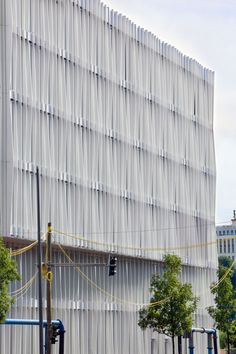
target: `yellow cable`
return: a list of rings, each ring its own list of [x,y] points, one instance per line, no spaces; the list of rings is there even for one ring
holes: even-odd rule
[[[15,295],[25,290],[25,288],[27,288],[30,283],[31,285],[31,282],[33,282],[38,272],[37,270],[36,272],[31,278],[31,279],[26,282],[22,287],[11,292],[9,293],[14,296]]]
[[[232,263],[230,267],[227,269],[225,273],[218,282],[219,283],[217,283],[213,286],[211,287],[211,291],[212,290],[218,287],[222,281],[226,278],[232,269],[235,265],[236,261],[236,258]]]
[[[77,270],[82,276],[85,279],[94,287],[101,292],[110,297],[117,300],[122,303],[127,304],[136,305],[134,306],[141,305],[136,303],[126,301],[126,300],[121,299],[109,293],[104,289],[101,288],[88,277],[87,278],[86,274],[81,271],[79,267],[75,267]],[[219,285],[225,278],[229,273],[235,264],[236,262],[236,258],[235,260],[228,269],[227,271],[222,277],[219,281],[214,287],[218,287]],[[143,304],[143,306],[152,307],[152,306],[159,305],[169,300],[167,299],[169,298],[165,299],[155,302]],[[68,254],[61,245],[62,244],[58,244],[59,247],[71,264],[74,264],[73,260],[72,260]],[[198,298],[200,296],[199,294]]]
[[[141,305],[136,303],[124,300],[118,297],[111,294],[104,289],[100,287],[95,283],[84,273],[83,273],[79,267],[75,267],[84,279],[90,283],[92,287],[96,288],[98,290],[102,293],[116,300],[121,303],[132,305],[136,305],[134,306]],[[38,271],[36,271],[29,281],[28,281],[20,288],[12,292],[11,291],[11,295],[15,296],[16,301],[17,300],[24,296],[31,286],[36,277],[38,273]],[[235,264],[236,262],[236,258],[234,261],[222,277],[217,284],[216,283],[212,289],[213,289],[219,286],[222,281],[224,280],[231,270]],[[150,307],[162,304],[168,300],[168,298],[155,302],[143,304],[143,306],[147,306]],[[60,244],[58,244],[59,247],[63,253],[72,265],[74,263],[73,261],[68,254]],[[52,294],[52,277],[52,272],[47,272],[47,281],[49,281],[51,290],[50,293]],[[53,311],[52,306],[52,295],[51,296],[50,300],[51,304],[51,311]],[[51,312],[51,316],[53,315]]]
[[[53,309],[52,302],[53,304],[52,299],[52,277],[50,281],[49,279],[50,285],[50,302],[51,316],[51,320],[53,317]]]
[[[38,271],[36,271],[36,272],[29,281],[24,285],[27,285],[21,288],[23,289],[19,289],[17,290],[18,292],[12,296],[17,300],[19,299],[26,294],[26,293],[32,285],[38,273]]]
[[[89,278],[81,271],[79,267],[76,267],[77,271],[81,274],[83,278],[87,280],[91,285],[104,294],[122,303],[135,305],[139,305],[137,303],[129,302],[119,298],[109,293],[104,289],[101,288]],[[142,249],[137,247],[118,245],[113,245],[105,243],[94,241],[86,240],[82,237],[74,236],[63,232],[58,230],[53,231],[73,238],[78,239],[92,243],[105,246],[114,246],[122,248],[137,250]],[[38,272],[38,270],[32,277],[24,286],[11,293],[16,296],[17,299],[21,297],[26,293],[33,282]],[[211,245],[216,243],[218,241],[213,241],[208,243],[196,244],[191,246],[187,246],[173,247],[168,249],[164,248],[144,248],[143,250],[151,251],[156,250],[175,250],[185,248],[191,248],[200,247],[204,245]],[[31,244],[15,251],[11,251],[11,256],[16,256],[24,253],[32,249],[38,242],[37,240]],[[212,289],[218,287],[220,283],[224,280],[231,270],[235,264],[236,260],[234,261],[222,278],[220,279],[218,283],[213,286]],[[52,272],[47,272],[46,269],[43,273],[46,278],[50,283],[51,291],[52,295]],[[154,306],[158,304],[164,303],[167,299],[161,301],[144,304],[144,306]],[[73,262],[69,256],[59,243],[59,246],[64,254],[68,259],[72,264]],[[224,240],[235,239],[235,235],[230,237],[224,238]],[[46,261],[48,257],[47,252],[47,246],[46,249]],[[52,297],[50,300],[52,306]],[[42,236],[45,237],[46,233]]]
[[[80,267],[75,267],[79,272],[82,276],[82,277],[86,279],[90,284],[101,292],[116,300],[117,300],[122,303],[132,305],[138,306],[140,304],[127,301],[119,298],[109,293],[104,289],[101,288],[89,278],[87,277],[85,273],[82,272],[79,268]],[[142,304],[142,306],[151,307],[157,305],[163,304],[164,302],[168,301],[168,298],[162,300],[150,303],[146,303]],[[59,243],[58,245],[59,247],[63,253],[70,262],[71,264],[75,264],[74,263],[70,257],[64,249]]]
[[[140,250],[149,252],[162,251],[175,251],[183,249],[189,249],[198,248],[206,246],[210,246],[216,244],[218,240],[211,241],[204,243],[188,245],[180,246],[167,247],[145,248],[137,247],[126,245],[113,244],[109,243],[105,243],[93,240],[84,239],[84,237],[78,235],[74,235],[67,233],[54,229],[54,232],[67,236],[74,239],[83,241],[88,243],[93,244],[100,246],[111,247],[116,247],[122,249],[128,249],[132,250],[141,251]],[[28,251],[34,247],[37,243],[38,241],[36,240],[31,244],[20,249],[11,252],[11,256],[16,256],[24,253]],[[230,236],[224,238],[225,241],[235,239],[236,237],[236,236]],[[46,250],[46,260],[47,258],[47,248]]]
[[[10,255],[14,257],[15,256],[17,256],[26,252],[32,249],[38,242],[37,240],[35,241],[29,245],[24,247],[20,249],[15,250],[10,252]]]
[[[219,223],[211,222],[210,222],[198,225],[194,224],[190,225],[175,227],[151,228],[153,229],[129,229],[125,230],[107,231],[98,231],[86,232],[87,235],[92,235],[117,234],[124,234],[122,235],[129,233],[139,233],[156,232],[167,231],[184,230],[198,227],[197,228],[209,226],[220,226],[220,224],[225,224],[228,222],[227,221]],[[74,234],[75,235],[81,233],[79,232],[78,232]]]
[[[91,243],[104,246],[110,246],[128,249],[149,251],[174,250],[189,248],[194,248],[201,247],[207,245],[212,245],[218,242],[217,240],[206,243],[196,244],[187,246],[183,246],[167,248],[140,248],[129,246],[117,245],[105,243],[100,242],[91,240],[86,240],[82,237],[76,236],[71,235],[58,230],[54,229],[54,232],[65,235],[72,238],[77,239]],[[109,293],[104,289],[101,288],[82,272],[79,267],[76,267],[77,271],[81,274],[83,278],[87,280],[91,285],[104,294],[122,303],[131,304],[137,306],[138,304],[121,299]],[[27,283],[19,289],[16,290],[11,293],[12,295],[16,295],[16,299],[18,299],[24,295],[32,284],[38,272],[38,270]],[[24,253],[32,249],[38,242],[37,240],[31,244],[20,249],[10,252],[11,256],[16,256]],[[211,289],[211,290],[219,286],[221,282],[225,279],[235,264],[236,262],[236,258],[234,261],[222,277]],[[51,290],[50,293],[52,294],[52,277],[52,272],[45,272],[44,276],[46,277],[47,281],[49,281]],[[154,306],[158,304],[164,303],[167,299],[155,302],[144,304],[144,306]],[[70,257],[62,247],[59,243],[58,245],[61,250],[67,258],[72,264],[74,263]],[[221,239],[224,240],[228,240],[235,239],[235,235]],[[48,258],[47,250],[46,246],[46,263]],[[50,300],[51,302],[51,310],[52,308],[52,295],[51,296]],[[46,237],[44,233],[43,238]],[[47,237],[46,240],[47,243]]]
[[[75,266],[76,269],[81,275],[85,280],[98,290],[105,295],[106,295],[116,300],[121,303],[132,305],[138,306],[137,305],[137,303],[135,303],[127,301],[124,300],[111,294],[104,289],[103,289],[100,287],[95,283],[84,273],[81,270],[78,266]],[[59,243],[58,245],[59,247],[63,253],[72,265],[73,264],[75,263],[73,261],[64,249]]]
[[[141,250],[144,251],[150,251],[148,252],[155,251],[171,251],[185,249],[197,248],[206,246],[210,246],[215,244],[217,243],[216,239],[215,241],[211,241],[204,243],[189,245],[169,247],[170,248],[165,247],[155,248],[146,248],[136,247],[125,245],[121,245],[106,243],[101,242],[93,240],[87,240],[80,236],[76,236],[54,229],[53,230],[54,232],[60,234],[67,236],[74,239],[83,241],[88,243],[93,244],[100,246],[111,247],[109,248],[115,247],[123,249],[127,249],[139,251]],[[228,238],[229,239],[231,239],[236,238],[236,236]]]
[[[10,254],[12,257],[20,255],[32,249],[38,242],[37,240],[31,243],[31,244],[20,249],[16,249],[16,250],[10,252]],[[43,241],[45,238],[46,233],[44,233],[42,237]]]
[[[45,257],[45,263],[47,266],[48,262],[48,232],[46,235],[46,242]]]
[[[110,297],[117,300],[122,303],[127,304],[135,305],[135,306],[139,305],[139,304],[132,302],[127,301],[117,297],[109,293],[104,289],[101,288],[88,277],[87,277],[85,273],[83,273],[79,267],[76,267],[77,270],[90,284],[101,292]],[[72,264],[74,263],[70,257],[64,249],[59,243],[58,245],[59,247],[64,254],[70,262]],[[144,306],[153,306],[157,304],[160,304],[166,301],[167,300],[160,300],[160,301],[152,303],[148,303],[142,305]]]

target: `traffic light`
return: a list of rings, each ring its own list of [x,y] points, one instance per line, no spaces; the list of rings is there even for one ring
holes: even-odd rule
[[[109,276],[114,276],[116,273],[117,261],[117,257],[114,257],[110,256],[109,261]]]
[[[54,343],[58,342],[57,337],[59,334],[59,330],[57,326],[52,325],[51,330],[51,337],[50,339],[52,344],[56,344]]]

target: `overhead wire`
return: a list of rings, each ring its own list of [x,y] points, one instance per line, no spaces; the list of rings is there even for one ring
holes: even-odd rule
[[[109,234],[121,234],[145,232],[165,231],[172,230],[179,230],[191,228],[196,228],[208,226],[224,226],[222,225],[229,226],[233,226],[229,223],[228,219],[227,221],[216,222],[212,222],[200,224],[200,225],[195,223],[195,224],[183,226],[175,227],[154,228],[148,229],[143,229],[125,230],[121,230],[113,231],[115,230],[109,231],[103,231],[85,232],[87,236],[88,235],[97,235],[102,234],[100,235]],[[30,234],[37,234],[37,231],[31,231]],[[5,238],[10,236],[2,235],[1,233],[1,237]],[[78,232],[76,233],[69,233],[75,235],[79,234],[79,232]],[[45,236],[45,233],[43,233],[43,236]]]
[[[88,242],[89,243],[100,245],[113,246],[127,249],[140,250],[140,249],[149,251],[166,250],[175,250],[187,248],[193,248],[207,246],[212,245],[217,243],[217,240],[205,243],[189,245],[185,246],[179,246],[168,248],[139,248],[130,246],[118,245],[110,244],[92,240],[86,240],[81,236],[69,234],[55,229],[52,230],[55,232],[73,238]],[[108,292],[104,289],[100,287],[95,283],[77,266],[76,267],[77,271],[81,274],[82,277],[88,281],[91,285],[104,294],[122,303],[134,305],[138,305],[139,304],[131,302],[120,298]],[[17,300],[24,295],[28,290],[30,288],[38,273],[38,270],[31,278],[30,280],[25,283],[22,287],[12,292],[11,295],[16,297]],[[32,249],[38,242],[37,240],[30,244],[20,249],[15,250],[10,252],[11,256],[17,256],[26,252]],[[225,279],[235,264],[236,260],[234,261],[219,281],[210,289],[213,289],[219,286],[221,282]],[[62,244],[58,244],[59,247],[68,260],[73,264],[73,261],[61,245]],[[161,300],[161,301],[144,304],[142,306],[154,306],[163,303],[168,300]],[[230,240],[236,238],[235,236],[231,236],[227,237],[224,237],[224,240]],[[52,277],[48,277],[50,278],[50,285],[52,288]],[[46,248],[46,261],[47,259],[47,246]],[[45,238],[46,232],[43,236],[44,240]]]
[[[88,283],[105,295],[118,301],[118,302],[137,306],[137,303],[127,301],[116,296],[108,292],[104,289],[100,287],[94,282],[77,266],[75,266],[75,268]],[[73,261],[67,252],[65,250],[59,242],[58,245],[64,255],[72,265],[73,264],[75,263]]]
[[[196,244],[184,245],[178,246],[178,245],[171,247],[156,247],[148,248],[136,247],[128,245],[123,245],[108,243],[106,243],[94,240],[89,240],[84,238],[84,237],[77,235],[70,234],[56,229],[53,229],[54,233],[56,233],[78,240],[99,246],[112,247],[123,249],[135,250],[139,251],[139,250],[152,252],[153,251],[172,251],[185,249],[202,248],[200,247],[211,246],[217,244],[217,240]],[[235,239],[236,237],[236,236],[228,236],[230,237],[224,238],[224,240],[228,240]]]
[[[35,273],[22,287],[11,292],[10,291],[10,295],[14,297],[15,300],[17,300],[24,296],[30,288],[32,285],[38,273],[38,269]],[[29,245],[19,249],[12,251],[10,251],[10,256],[16,256],[21,255],[31,250],[32,248],[38,244],[38,240],[36,240]],[[42,237],[42,239],[46,239],[45,238],[46,233],[44,233]]]
[[[24,248],[17,249],[12,251],[11,249],[10,254],[13,257],[20,255],[30,250],[35,246],[38,244],[38,240],[36,240],[29,245],[22,247]],[[44,233],[42,237],[42,240],[46,239],[45,238],[46,233]]]
[[[227,268],[226,272],[224,274],[219,280],[219,281],[212,286],[210,287],[211,291],[216,288],[223,282],[230,272],[235,265],[236,263],[236,258],[232,263],[229,268]],[[207,291],[205,291],[203,292],[196,297],[200,298],[199,297],[204,295]],[[149,307],[150,306],[155,305],[155,303],[150,303]]]
[[[192,228],[197,228],[209,226],[217,226],[221,224],[225,224],[226,222],[227,221],[219,223],[212,222],[199,224],[195,223],[196,224],[182,226],[174,227],[155,228],[145,229],[122,230],[112,231],[99,231],[89,232],[85,232],[86,235],[96,235],[115,234],[125,234],[134,233],[153,232],[163,231],[176,230],[182,230]],[[80,233],[80,232],[76,233],[69,233],[72,235],[76,235]]]
[[[33,276],[20,288],[10,293],[11,295],[12,296],[13,296],[15,300],[17,300],[24,296],[28,291],[32,285],[34,281],[35,280],[38,273],[38,269]]]
[[[20,255],[32,249],[38,242],[37,240],[35,241],[29,245],[24,247],[23,248],[12,251],[10,251],[10,255],[13,257]]]
[[[12,296],[17,294],[20,293],[26,289],[24,288],[27,288],[30,283],[31,285],[31,283],[35,278],[38,272],[37,270],[34,275],[20,288],[10,292],[10,293]]]
[[[211,287],[211,291],[212,290],[218,287],[225,279],[228,275],[235,265],[236,263],[236,259],[235,259],[230,266],[226,271],[222,277],[220,278],[218,282]]]
[[[158,248],[145,248],[114,244],[105,243],[93,240],[88,240],[83,237],[78,235],[79,234],[68,233],[54,229],[54,232],[65,235],[72,238],[87,242],[92,244],[96,244],[102,246],[111,246],[126,249],[134,250],[153,251],[161,251],[170,250],[170,251],[183,249],[190,248],[196,248],[205,246],[209,246],[217,243],[217,240],[204,243],[189,245],[181,246],[177,246],[165,248],[164,247]],[[205,223],[207,224],[195,225],[191,225],[180,227],[161,228],[157,229],[132,230],[128,230],[108,232],[107,231],[103,232],[93,232],[86,234],[88,235],[109,234],[113,233],[114,234],[118,234],[116,233],[123,234],[141,232],[146,232],[163,231],[183,229],[191,228],[196,227],[203,227],[211,225],[215,225],[215,223]],[[32,249],[38,242],[37,240],[30,244],[20,249],[14,250],[10,252],[10,256],[14,257],[24,253]],[[230,240],[236,238],[236,236],[223,237],[225,238],[222,240]],[[45,238],[46,233],[44,233],[43,238]]]
[[[140,304],[124,300],[108,292],[104,289],[100,287],[87,276],[79,267],[75,265],[76,270],[81,274],[81,275],[90,285],[98,290],[105,295],[106,295],[122,303],[131,305],[140,306]],[[159,301],[142,304],[142,306],[149,307],[160,305],[168,301],[168,298]],[[60,243],[58,243],[58,247],[60,248],[62,252],[69,261],[71,264],[75,264],[71,258],[65,250]],[[226,273],[214,287],[218,287],[221,282],[223,281],[235,264],[236,260],[232,263],[232,264],[227,271],[227,275]],[[203,293],[201,293],[202,297]]]
[[[74,267],[88,283],[93,287],[98,290],[105,295],[108,296],[113,299],[118,301],[120,303],[131,305],[140,306],[140,304],[125,300],[118,297],[110,293],[104,289],[99,286],[93,281],[77,266]],[[38,269],[33,276],[20,288],[13,291],[10,294],[17,300],[24,296],[32,285],[38,273]],[[212,286],[211,289],[212,290],[218,287],[224,280],[228,275],[232,269],[235,265],[236,261],[236,258],[217,283]],[[153,306],[160,305],[169,300],[167,299],[169,298],[154,302],[153,302],[142,304],[142,306],[152,307]],[[74,263],[73,261],[67,252],[65,250],[60,243],[58,245],[64,255],[69,261],[73,266]],[[52,277],[50,277],[50,285],[52,288]]]

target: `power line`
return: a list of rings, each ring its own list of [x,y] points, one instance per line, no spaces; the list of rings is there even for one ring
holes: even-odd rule
[[[17,300],[18,300],[26,294],[32,285],[38,273],[38,271],[36,271],[34,275],[31,278],[25,285],[13,292],[10,294]]]
[[[14,257],[15,256],[17,256],[22,254],[30,250],[35,246],[36,246],[38,242],[37,240],[35,241],[29,245],[24,247],[20,249],[15,250],[10,252],[10,255]]]
[[[20,293],[26,289],[32,282],[35,278],[37,274],[38,271],[36,271],[34,275],[20,288],[15,290],[9,293],[13,296]]]
[[[118,301],[118,302],[137,306],[137,303],[127,301],[120,298],[112,294],[111,294],[104,289],[100,287],[94,282],[83,272],[81,270],[78,266],[75,266],[75,268],[88,283],[95,288],[105,295],[106,295]],[[74,263],[72,259],[61,245],[60,242],[58,245],[62,252],[72,265]]]
[[[38,240],[35,241],[31,243],[32,244],[26,246],[22,248],[11,251],[10,250],[10,255],[13,257],[20,255],[30,250],[35,246],[38,244]],[[43,240],[45,239],[46,233],[44,233],[42,239]]]
[[[210,226],[217,226],[215,222],[210,222],[212,223],[197,224],[184,226],[174,227],[157,228],[145,229],[127,230],[107,231],[99,231],[89,232],[85,232],[69,233],[72,235],[77,235],[81,233],[88,235],[88,236],[93,235],[97,235],[112,234],[110,235],[117,234],[124,234],[124,235],[132,233],[154,232],[164,231],[175,230],[180,230],[192,228],[196,228]]]
[[[104,289],[100,287],[94,282],[77,266],[75,266],[76,269],[87,282],[93,287],[98,290],[105,295],[108,296],[113,299],[118,301],[118,302],[130,305],[140,306],[140,304],[129,301],[127,301],[116,296],[108,292]],[[22,287],[11,292],[11,295],[15,297],[16,300],[18,300],[25,295],[32,285],[38,273],[38,271],[35,272],[35,273]],[[236,258],[228,269],[227,269],[225,273],[221,278],[211,289],[217,288],[221,283],[225,279],[236,263]],[[157,302],[154,302],[142,304],[142,306],[153,306],[160,305],[165,302],[169,300],[168,299],[164,299]],[[63,245],[59,244],[58,245],[62,252],[69,261],[70,263],[74,265],[75,264],[69,255],[62,246]]]
[[[218,287],[222,281],[226,278],[232,269],[235,265],[236,263],[236,258],[232,263],[230,267],[227,269],[225,273],[218,282],[217,284],[216,282],[216,284],[212,286],[211,290],[212,290]]]
[[[170,247],[153,247],[147,248],[137,247],[126,245],[122,245],[110,243],[106,243],[94,240],[88,240],[81,236],[76,236],[54,229],[53,228],[54,233],[62,234],[62,235],[78,240],[99,246],[103,246],[113,248],[127,249],[131,250],[152,252],[159,251],[173,251],[185,249],[198,248],[215,245],[217,242],[217,240],[197,244],[176,246]],[[236,238],[236,236],[232,236],[234,237],[230,237],[227,239],[232,239]]]
[[[121,303],[138,306],[140,306],[141,304],[136,303],[124,300],[108,292],[104,289],[100,287],[94,282],[77,266],[75,266],[75,268],[81,275],[90,285],[98,290],[105,295],[109,296],[109,297],[114,299]],[[212,289],[218,287],[223,280],[224,280],[231,270],[235,264],[236,262],[236,258],[235,260],[227,270],[225,274],[222,277],[217,284],[216,283]],[[149,307],[163,304],[164,302],[168,301],[168,298],[155,302],[145,303],[141,306],[145,306]],[[60,243],[58,245],[64,255],[69,261],[71,264],[75,264],[69,255],[65,250]],[[204,291],[206,292],[201,293],[198,297],[203,296],[208,291]]]
[[[55,229],[54,228],[54,232],[64,235],[71,238],[92,244],[95,244],[99,246],[114,247],[123,249],[127,249],[139,251],[141,251],[139,250],[151,252],[156,251],[174,251],[184,249],[188,249],[199,248],[207,246],[211,246],[217,243],[218,241],[216,240],[203,243],[187,245],[178,245],[170,247],[153,247],[147,248],[137,247],[126,245],[122,245],[110,243],[106,243],[94,240],[89,240],[77,234],[72,234],[68,233]],[[22,254],[32,249],[38,242],[37,240],[36,240],[29,245],[22,248],[10,252],[10,255],[14,257]],[[234,239],[236,238],[236,236],[229,236],[222,239],[226,241]],[[45,239],[46,232],[45,234],[44,232],[43,239]],[[166,229],[159,229],[159,231],[164,230],[168,230]],[[173,228],[169,228],[169,230],[171,229],[175,229]]]

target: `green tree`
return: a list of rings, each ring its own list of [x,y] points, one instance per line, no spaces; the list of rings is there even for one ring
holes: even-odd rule
[[[232,257],[226,256],[221,256],[218,258],[219,266],[222,266],[226,268],[232,267],[231,266],[233,262],[234,261],[230,258]],[[235,265],[232,270],[232,274],[230,278],[233,285],[234,290],[236,290],[236,270]]]
[[[193,314],[196,309],[198,298],[193,295],[191,284],[183,284],[179,278],[181,271],[181,259],[176,255],[166,255],[164,259],[164,264],[165,268],[162,277],[158,274],[153,275],[151,282],[151,289],[150,287],[151,294],[150,305],[142,308],[139,312],[139,320],[138,325],[144,330],[148,328],[171,337],[172,339],[172,344],[173,354],[175,354],[175,336],[183,335],[186,331],[190,331],[193,323]]]
[[[231,348],[235,348],[236,346],[235,329],[235,325],[232,327],[231,328],[229,332],[229,336],[227,333],[223,332],[219,332],[220,348],[227,348],[228,346],[228,339],[230,344]],[[229,351],[229,348],[228,349]]]
[[[218,275],[219,283],[213,283],[211,287],[211,291],[214,296],[215,306],[208,307],[208,312],[215,321],[217,329],[221,331],[221,343],[227,341],[228,353],[230,349],[230,344],[232,340],[236,333],[236,323],[235,319],[236,309],[236,303],[235,294],[233,286],[231,279],[232,275],[232,271],[230,271],[226,268],[220,265],[218,271]]]
[[[19,280],[20,278],[16,268],[16,264],[14,260],[11,259],[9,250],[5,247],[2,240],[0,238],[0,323],[4,322],[7,312],[12,304],[13,300],[10,295],[8,290],[10,282],[12,281]]]

